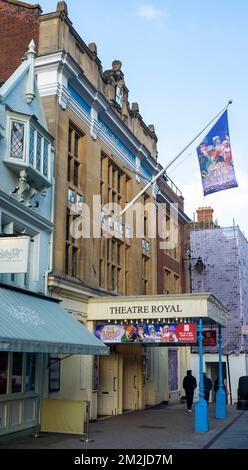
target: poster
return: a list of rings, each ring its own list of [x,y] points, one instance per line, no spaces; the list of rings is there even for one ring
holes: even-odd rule
[[[135,323],[113,324],[108,323],[106,324],[96,324],[96,336],[102,341],[107,344],[133,343],[152,344],[197,344],[196,329],[196,325],[188,323],[169,323],[171,324],[163,323]]]

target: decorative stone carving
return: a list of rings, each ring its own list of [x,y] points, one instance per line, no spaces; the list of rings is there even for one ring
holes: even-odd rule
[[[93,42],[91,43],[90,44],[89,42],[88,47],[93,54],[97,55],[97,45]]]
[[[12,192],[12,194],[15,199],[23,204],[28,207],[32,207],[32,205],[31,201],[37,192],[34,187],[30,186],[28,182],[26,170],[20,170],[20,176],[18,182],[18,184]]]
[[[121,71],[122,63],[120,60],[114,60],[112,63],[112,68],[115,72],[119,72]]]
[[[68,9],[67,4],[65,1],[59,1],[57,4],[56,12],[57,10],[57,12],[61,12],[65,14],[67,17],[68,13]]]
[[[136,102],[135,102],[131,104],[131,107],[132,111],[138,114],[139,112],[139,104]]]
[[[35,76],[34,63],[36,55],[35,48],[35,44],[33,40],[29,43],[27,54],[26,52],[26,57],[29,63],[30,63],[27,80],[25,96],[25,99],[27,103],[31,103],[35,97]]]

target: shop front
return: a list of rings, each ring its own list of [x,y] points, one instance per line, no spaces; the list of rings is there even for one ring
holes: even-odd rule
[[[88,303],[88,322],[90,328],[100,340],[110,347],[110,355],[106,357],[101,357],[99,363],[99,381],[97,401],[97,416],[114,415],[129,411],[137,410],[163,402],[178,401],[183,394],[182,383],[186,370],[190,368],[190,346],[194,346],[199,344],[202,329],[211,326],[211,328],[225,326],[228,318],[228,310],[212,294],[184,294],[180,295],[167,295],[124,297],[106,297],[90,299]]]
[[[56,377],[51,377],[49,357],[60,354],[60,361],[72,355],[95,355],[108,354],[108,348],[60,306],[59,302],[48,297],[1,284],[0,289],[0,422],[0,436],[42,426],[43,430],[58,430],[60,423],[56,423],[60,404],[58,400],[48,400],[48,385],[49,377],[55,381]],[[82,403],[75,404],[81,411],[80,422],[82,431],[83,425],[83,414]],[[68,409],[69,421],[73,412],[72,405]]]

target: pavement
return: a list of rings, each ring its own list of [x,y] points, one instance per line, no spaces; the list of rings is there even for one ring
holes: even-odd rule
[[[248,449],[248,411],[241,412],[230,406],[227,407],[227,419],[218,421],[215,417],[215,406],[209,405],[209,431],[205,433],[194,433],[194,413],[188,414],[183,404],[175,404],[171,405],[161,405],[145,410],[127,413],[117,416],[103,419],[90,423],[89,430],[89,438],[94,441],[85,443],[80,440],[80,436],[48,433],[44,433],[37,439],[31,436],[25,436],[5,439],[0,440],[0,449],[79,449],[83,450],[92,449],[223,449]]]

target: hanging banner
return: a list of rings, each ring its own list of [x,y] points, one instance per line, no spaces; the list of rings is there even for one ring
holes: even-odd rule
[[[133,343],[137,343],[176,344],[196,344],[197,342],[196,325],[187,323],[174,323],[167,324],[163,323],[149,324],[145,323],[143,324],[139,323],[113,324],[107,323],[109,324],[97,324],[95,334],[101,341],[107,344]]]
[[[203,187],[204,196],[216,192],[238,186],[236,179],[233,163],[230,142],[228,121],[227,110],[226,110],[197,148],[197,151],[201,174]]]

